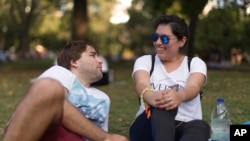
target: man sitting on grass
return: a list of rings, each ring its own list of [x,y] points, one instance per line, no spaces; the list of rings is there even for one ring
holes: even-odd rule
[[[90,102],[92,100],[97,98],[95,95],[88,94],[88,89],[86,93],[85,87],[89,85],[92,81],[96,81],[102,77],[101,67],[101,63],[94,48],[82,41],[71,41],[62,50],[58,57],[58,66],[54,66],[46,71],[41,75],[33,83],[20,103],[13,114],[6,128],[3,141],[12,141],[16,140],[21,141],[77,141],[89,139],[95,141],[127,141],[126,137],[116,134],[111,134],[100,128],[99,127],[105,128],[108,116],[101,116],[100,120],[96,122],[90,122],[95,121],[99,114],[104,115],[102,109],[108,109],[108,107],[102,107],[98,110],[98,106],[90,108],[88,104],[99,104],[94,101]],[[68,96],[73,102],[81,111],[81,112],[67,100]],[[80,92],[83,92],[82,99],[78,99],[80,95],[76,95]],[[98,111],[98,115],[93,114],[90,112],[95,112]],[[100,101],[104,103],[109,100],[98,100]],[[104,97],[98,97],[101,99]],[[82,100],[80,102],[76,100]]]

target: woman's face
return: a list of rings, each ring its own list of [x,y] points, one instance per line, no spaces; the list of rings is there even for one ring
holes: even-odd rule
[[[186,39],[185,37],[180,40],[172,33],[172,29],[171,29],[170,25],[162,24],[158,26],[155,32],[157,34],[161,36],[161,35],[165,35],[167,36],[169,40],[167,44],[163,44],[165,43],[159,38],[154,42],[153,43],[155,47],[157,54],[161,60],[172,60],[170,59],[180,54],[179,51],[181,47],[183,47],[186,41]]]

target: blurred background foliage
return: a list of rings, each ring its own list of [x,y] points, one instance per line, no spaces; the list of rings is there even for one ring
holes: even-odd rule
[[[14,58],[32,58],[29,52],[38,53],[43,51],[56,53],[66,42],[72,39],[78,40],[81,39],[90,40],[101,54],[111,60],[116,61],[127,59],[133,59],[140,55],[152,52],[153,48],[151,40],[151,34],[154,30],[153,24],[156,17],[163,14],[175,14],[185,19],[189,25],[191,33],[189,44],[188,56],[199,55],[202,59],[206,60],[206,52],[209,52],[211,43],[216,43],[223,54],[223,59],[230,60],[230,52],[233,47],[239,48],[246,53],[250,53],[250,0],[166,0],[159,0],[155,1],[149,0],[108,0],[104,1],[98,0],[45,0],[41,1],[33,0],[0,0],[0,50],[14,52],[18,55]]]

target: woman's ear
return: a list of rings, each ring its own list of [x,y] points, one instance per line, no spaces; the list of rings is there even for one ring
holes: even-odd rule
[[[185,36],[181,38],[183,39],[180,40],[180,47],[184,47],[185,43],[186,45],[187,39]]]

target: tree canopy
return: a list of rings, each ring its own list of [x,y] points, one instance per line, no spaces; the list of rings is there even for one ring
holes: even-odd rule
[[[250,41],[248,39],[250,31],[249,16],[246,9],[249,9],[249,0],[232,1],[220,0],[216,0],[224,4],[213,8],[207,16],[202,13],[203,9],[210,0],[167,0],[169,1],[161,0],[154,1],[150,0],[133,0],[131,7],[127,10],[130,17],[128,22],[117,24],[110,23],[110,19],[118,1],[114,0],[101,1],[77,0],[57,0],[53,1],[49,0],[42,1],[32,0],[6,0],[0,2],[0,27],[2,31],[0,35],[0,49],[7,50],[13,47],[20,51],[26,51],[32,49],[35,44],[41,44],[50,50],[57,50],[67,41],[73,39],[84,39],[92,41],[100,53],[104,55],[115,55],[119,58],[123,52],[128,49],[132,51],[135,55],[140,55],[146,53],[150,53],[153,49],[150,36],[153,31],[153,24],[156,17],[163,14],[175,14],[185,19],[189,25],[191,34],[189,41],[189,46],[188,55],[201,54],[204,50],[208,49],[211,42],[216,42],[224,54],[224,57],[228,58],[230,53],[230,49],[235,46],[242,48],[244,51],[249,52]]]

